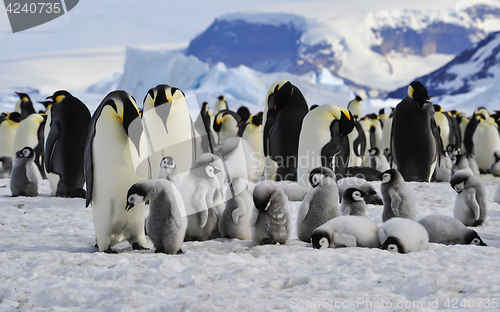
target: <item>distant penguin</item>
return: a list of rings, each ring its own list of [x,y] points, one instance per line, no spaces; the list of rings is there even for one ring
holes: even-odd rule
[[[13,159],[16,157],[15,153],[18,152],[13,150],[14,137],[21,120],[21,116],[18,112],[13,112],[8,114],[5,120],[0,123],[0,156],[6,155],[10,155]]]
[[[286,244],[290,238],[291,232],[291,219],[289,203],[287,197],[280,188],[274,185],[268,185],[260,182],[255,188],[253,192],[253,200],[255,206],[252,213],[251,222],[250,220],[253,241],[258,245],[271,244]]]
[[[383,172],[389,169],[390,169],[389,163],[388,162],[386,158],[378,147],[374,147],[369,150],[370,160],[370,167],[377,170],[381,172]]]
[[[271,86],[266,98],[266,103],[263,120],[263,136],[264,152],[266,167],[266,177],[270,177],[278,181],[284,180],[297,181],[297,163],[299,151],[299,137],[301,133],[303,119],[309,111],[307,103],[300,90],[289,81],[276,81]],[[310,112],[314,112],[318,109],[316,109]]]
[[[148,235],[153,243],[155,249],[155,253],[175,254],[182,253],[181,246],[184,240],[187,226],[187,222],[186,213],[182,197],[176,186],[172,182],[161,179],[155,180],[147,180],[136,183],[129,188],[127,195],[127,201],[126,210],[130,211],[136,204],[143,203],[147,200],[149,201],[149,214],[146,221],[146,227]]]
[[[429,242],[434,243],[440,243],[448,245],[462,244],[467,245],[487,246],[485,244],[476,231],[469,229],[461,222],[455,218],[443,215],[430,215],[423,218],[418,221],[427,231],[429,238]]]
[[[148,174],[146,168],[136,165],[146,157],[146,147],[142,136],[143,128],[135,99],[124,91],[113,91],[106,96],[95,111],[90,122],[89,130],[85,150],[85,166],[87,193],[86,200],[87,207],[92,203],[93,220],[99,251],[110,253],[114,253],[111,247],[124,240],[128,240],[134,250],[138,249],[142,250],[147,249],[144,228],[144,204],[136,204],[136,209],[126,211],[127,193],[130,187]]]
[[[406,253],[426,250],[428,247],[429,238],[426,230],[419,222],[404,218],[393,218],[381,224],[378,230],[378,235],[379,241],[383,248],[393,253]]]
[[[458,147],[455,147],[457,146],[453,144],[449,144],[446,146],[446,150],[445,150],[450,160],[454,158],[452,157],[460,153],[460,151]]]
[[[355,99],[354,99],[348,103],[347,109],[351,112],[352,116],[356,119],[361,119],[362,115],[362,99],[360,96],[356,96]]]
[[[359,216],[342,216],[332,219],[314,230],[311,235],[312,246],[316,249],[330,248],[347,247],[357,247],[378,248],[380,245],[377,235],[378,228],[374,222],[365,217]]]
[[[213,229],[217,226],[217,218],[215,210],[214,197],[219,188],[219,181],[217,175],[221,171],[220,164],[222,163],[218,157],[212,154],[207,153],[202,155],[199,159],[191,168],[187,176],[178,187],[183,198],[188,218],[188,226],[186,232],[185,241],[195,241],[193,240],[203,241],[209,239]]]
[[[181,178],[185,178],[196,159],[195,130],[190,116],[186,99],[184,94],[180,89],[163,84],[161,84],[149,90],[144,99],[144,108],[142,116],[145,138],[152,153],[148,156],[151,173],[151,177],[158,177],[160,169],[157,164],[166,156],[170,156],[174,159]]]
[[[337,180],[337,183],[339,191],[339,197],[341,201],[344,193],[348,188],[356,188],[361,190],[365,193],[364,200],[366,204],[383,205],[382,199],[377,192],[371,183],[363,179],[356,177],[348,177]]]
[[[243,123],[247,122],[251,115],[249,110],[247,107],[243,106],[240,106],[236,112],[240,118],[240,124]]]
[[[491,174],[497,177],[500,176],[500,150],[496,150],[493,154],[492,161],[490,165],[490,170]]]
[[[230,183],[226,195],[227,202],[226,200],[225,208],[218,222],[219,231],[224,238],[236,238],[242,240],[252,240],[252,235],[250,227],[250,223],[253,207],[253,202],[252,197],[248,191],[248,184],[244,179],[238,178],[233,178]]]
[[[385,109],[380,109],[379,112],[378,116],[381,121],[383,122],[385,128],[386,122],[388,120],[389,116],[385,113]]]
[[[34,161],[38,169],[41,178],[46,178],[44,166],[44,148],[45,144],[44,139],[44,131],[46,118],[46,114],[38,114],[31,114],[21,121],[16,131],[13,143],[13,150],[18,151],[24,147],[28,146],[34,149],[35,155]]]
[[[384,207],[382,218],[383,222],[396,217],[405,218],[415,220],[416,216],[414,197],[410,189],[409,189],[400,173],[394,169],[389,169],[381,174],[379,178],[382,181],[381,186],[381,192],[383,197]]]
[[[0,156],[1,167],[0,168],[0,179],[8,178],[10,177],[13,165],[12,157],[9,155],[2,155],[4,156]]]
[[[35,166],[33,162],[35,155],[34,150],[30,147],[26,147],[16,153],[17,157],[12,169],[12,172],[10,178],[10,184],[12,196],[23,196],[36,197],[38,194],[38,179],[36,175]]]
[[[362,155],[363,159],[361,166],[366,167],[370,167],[370,161],[369,150],[370,150],[374,147],[376,147],[376,135],[375,137],[376,128],[374,122],[367,116],[360,120],[360,124],[362,129],[365,134],[366,142],[366,147],[364,155]]]
[[[499,132],[498,127],[494,120],[491,117],[484,120],[481,120],[476,129],[473,136],[473,154],[478,166],[480,172],[487,173],[489,172],[492,156],[495,151],[500,149],[500,136]]]
[[[64,197],[75,197],[86,198],[86,193],[83,187],[85,182],[84,167],[85,144],[91,118],[90,112],[85,104],[65,90],[61,90],[55,92],[50,98],[56,103],[52,105],[50,113],[51,117],[50,131],[48,134],[44,151],[45,168],[50,179],[58,180],[57,187],[53,192],[55,196]]]
[[[299,140],[298,169],[299,185],[306,187],[310,187],[307,181],[310,171],[318,167],[327,167],[333,170],[336,175],[342,175],[348,166],[349,152],[349,148],[348,134],[354,129],[354,120],[350,112],[344,108],[330,104],[323,104],[305,116],[302,125],[302,129]]]
[[[231,178],[238,177],[250,181],[255,182],[259,180],[263,173],[262,163],[249,143],[245,139],[238,137],[233,137],[227,139],[220,151],[222,157],[225,161],[225,167],[228,173]]]
[[[298,238],[305,242],[310,242],[311,233],[315,229],[331,219],[340,216],[338,192],[334,171],[326,167],[319,167],[312,170],[309,175],[309,179],[313,187],[306,195],[300,206],[297,221],[297,230]]]
[[[487,217],[487,210],[486,191],[480,179],[474,176],[468,170],[460,170],[451,177],[450,183],[452,188],[458,193],[455,200],[454,211],[454,217],[462,222],[466,226],[478,226],[483,224]]]
[[[365,154],[366,150],[366,143],[367,145],[365,133],[359,121],[354,119],[354,127],[352,131],[348,135],[349,144],[350,148],[349,159],[349,166],[363,166],[363,158]]]
[[[427,102],[428,95],[427,90],[424,85],[417,81],[413,81],[408,88],[408,96],[399,103],[393,113],[393,122],[391,132],[391,147],[392,155],[399,171],[406,181],[429,182],[433,173],[438,160],[441,142],[439,135],[439,131],[436,123],[434,109],[431,103]]]
[[[466,128],[469,122],[469,120],[465,114],[463,113],[457,113],[455,117],[459,126],[460,131],[461,135],[461,142],[457,147],[464,153],[466,153],[465,144],[464,146],[465,134]]]
[[[386,149],[390,151],[391,147],[391,135],[393,119],[393,116],[392,111],[391,113],[387,119],[384,123],[384,127],[382,131],[383,133],[382,143],[384,152],[386,151]]]
[[[215,115],[214,119],[213,128],[218,136],[217,144],[223,145],[227,139],[237,136],[239,130],[238,126],[240,122],[240,118],[239,115],[229,109],[220,111]]]
[[[165,156],[162,160],[160,164],[160,170],[159,174],[158,179],[165,179],[171,181],[174,185],[178,186],[181,183],[182,179],[177,169],[175,161],[171,156]]]
[[[448,115],[443,111],[442,107],[436,104],[434,105],[433,105],[435,113],[435,120],[438,127],[439,125],[440,133],[440,137],[442,141],[442,143],[444,147],[448,146],[449,143],[450,145],[450,139],[451,127]]]
[[[359,189],[353,188],[349,188],[344,192],[342,202],[340,208],[342,215],[347,215],[366,216],[366,204],[364,200],[365,193]]]
[[[240,129],[238,135],[247,140],[254,150],[255,153],[254,158],[258,159],[260,163],[258,170],[262,175],[264,171],[264,155],[263,151],[262,130],[262,117],[257,115],[251,115],[248,120]]]
[[[228,110],[229,108],[226,100],[224,96],[222,95],[221,94],[218,98],[218,101],[214,104],[214,108],[212,114],[214,117],[218,114],[217,113],[223,110]]]
[[[212,127],[213,122],[213,118],[210,114],[209,107],[207,102],[203,102],[200,111],[200,113],[197,118],[194,125],[196,132],[200,135],[197,138],[197,144],[199,144],[200,151],[200,155],[204,153],[215,153],[215,150],[214,150],[216,142],[215,138],[217,136]]]
[[[18,96],[20,98],[18,102],[16,102],[15,107],[15,111],[21,114],[21,119],[24,119],[30,115],[36,113],[35,108],[34,110],[33,104],[29,96],[25,93],[21,93],[15,92]]]
[[[448,157],[448,155],[446,151],[442,151],[440,155],[440,161],[435,170],[435,181],[438,182],[449,182],[449,181],[451,177],[452,160]]]

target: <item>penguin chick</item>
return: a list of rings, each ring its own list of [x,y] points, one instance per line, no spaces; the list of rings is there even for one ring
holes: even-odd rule
[[[369,150],[370,167],[377,170],[381,172],[383,172],[389,169],[390,169],[390,167],[386,157],[380,150],[378,147],[374,147]]]
[[[429,238],[426,229],[418,222],[408,219],[396,217],[385,222],[378,228],[378,237],[383,249],[385,249],[393,253],[406,253],[426,250],[428,247]]]
[[[366,216],[366,205],[364,200],[365,192],[355,188],[348,188],[344,193],[342,203],[340,208],[342,215],[349,215]]]
[[[331,219],[340,216],[338,193],[338,189],[335,179],[335,173],[330,169],[326,167],[319,167],[312,170],[309,175],[309,180],[313,188],[306,195],[300,206],[297,221],[297,230],[298,238],[305,242],[310,242],[311,234],[316,228],[322,225]]]
[[[378,248],[380,245],[377,235],[377,231],[378,229],[375,223],[367,218],[360,216],[340,216],[327,222],[313,231],[311,235],[312,244],[315,249],[343,247],[359,247]]]
[[[269,185],[261,183],[255,187],[253,194],[254,207],[250,224],[251,224],[252,238],[256,244],[260,245],[267,244],[286,244],[291,234],[291,220],[289,204],[288,200],[282,189],[274,185]]]
[[[440,153],[440,161],[437,165],[435,169],[435,178],[436,182],[447,182],[449,181],[451,176],[452,160],[448,157],[447,152],[444,151]]]
[[[171,156],[165,156],[162,160],[160,164],[160,169],[158,179],[165,179],[170,181],[176,185],[177,186],[180,184],[182,180],[178,172],[175,161]]]
[[[480,179],[474,176],[468,170],[459,170],[451,177],[450,182],[452,188],[458,193],[455,200],[454,211],[454,217],[461,221],[466,226],[478,226],[483,224],[487,217],[486,191]]]
[[[381,188],[381,192],[383,197],[384,207],[382,218],[383,222],[395,217],[407,218],[415,221],[415,204],[413,195],[404,180],[401,174],[395,169],[389,169],[381,174],[378,178],[382,181]]]
[[[342,200],[345,190],[352,187],[361,190],[365,193],[364,200],[366,204],[383,205],[382,199],[376,191],[372,184],[365,180],[357,177],[347,177],[341,179],[337,181],[339,192],[339,198]]]
[[[13,165],[12,157],[9,155],[4,155],[0,157],[0,161],[2,164],[1,168],[0,169],[0,179],[7,178],[9,178],[10,177]]]
[[[149,200],[149,214],[146,220],[146,227],[148,235],[152,242],[155,248],[155,253],[177,254],[182,253],[181,246],[186,232],[187,224],[186,213],[182,197],[176,186],[170,181],[161,179],[138,182],[131,186],[127,194],[127,204],[125,209],[128,211],[133,208],[136,204]]]
[[[226,196],[227,202],[218,223],[219,231],[223,237],[230,238],[236,238],[242,240],[248,240],[252,239],[252,235],[250,227],[250,221],[252,213],[253,203],[252,198],[248,190],[248,184],[244,179],[238,178],[233,178],[229,185]]]
[[[461,222],[455,218],[443,215],[429,215],[417,221],[426,228],[429,236],[429,242],[434,243],[440,243],[448,245],[452,245],[457,244],[487,246],[480,237],[477,232],[468,228]]]
[[[493,154],[492,163],[491,161],[490,170],[491,174],[497,177],[500,176],[500,150],[496,150]]]
[[[470,167],[472,172],[474,176],[479,177],[480,177],[480,172],[478,164],[475,159],[474,155],[470,154],[466,156],[469,163],[469,167]]]
[[[472,170],[469,165],[469,162],[466,156],[462,154],[458,154],[451,157],[452,161],[451,174],[452,177],[457,171],[464,169],[469,171],[473,174]]]
[[[34,197],[38,195],[38,181],[34,165],[34,161],[35,155],[34,150],[30,147],[26,147],[16,153],[16,160],[14,164],[10,178],[10,185],[12,193],[12,196],[27,196]]]

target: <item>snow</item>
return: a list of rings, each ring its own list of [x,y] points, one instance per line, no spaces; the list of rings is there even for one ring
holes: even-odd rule
[[[272,25],[278,26],[281,25],[293,25],[297,29],[302,29],[306,28],[307,24],[305,18],[294,14],[272,13],[261,14],[257,13],[253,14],[250,11],[245,13],[233,13],[224,15],[216,19],[221,20],[232,21],[239,20],[243,20],[249,23],[256,23]]]
[[[0,310],[63,311],[82,309],[127,311],[176,310],[199,311],[216,311],[227,310],[250,311],[260,310],[317,311],[321,308],[357,302],[359,308],[370,308],[362,303],[379,306],[383,303],[418,305],[427,311],[431,301],[443,309],[447,299],[500,298],[498,263],[500,240],[500,206],[492,201],[496,186],[500,179],[485,174],[481,178],[487,190],[489,215],[485,225],[475,229],[488,246],[448,246],[430,243],[429,250],[402,255],[377,249],[351,248],[317,250],[297,239],[295,224],[300,202],[292,202],[292,238],[288,245],[257,246],[251,241],[220,239],[202,242],[183,243],[184,255],[156,254],[152,251],[135,251],[125,242],[115,246],[119,254],[112,255],[96,252],[91,208],[84,208],[84,199],[49,198],[50,188],[47,181],[40,182],[40,197],[10,197],[9,180],[0,180],[1,209],[0,226],[2,250],[0,254]],[[451,216],[456,194],[448,183],[413,183],[407,183],[415,196],[417,207],[417,219],[430,214],[442,214]],[[367,216],[376,223],[381,224],[382,206],[367,205]],[[475,309],[480,311],[479,300],[475,299]],[[372,181],[378,191],[381,183]],[[149,248],[153,247],[148,237]],[[375,310],[388,310],[384,307]]]

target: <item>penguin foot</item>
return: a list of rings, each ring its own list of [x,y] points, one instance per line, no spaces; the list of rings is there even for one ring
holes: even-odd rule
[[[178,255],[186,253],[181,249],[179,249],[177,253]]]
[[[155,253],[165,253],[164,249],[157,249],[156,248]]]
[[[117,251],[111,249],[111,247],[108,247],[108,249],[104,250],[104,253],[111,254],[117,254]]]
[[[261,245],[265,245],[272,244],[271,240],[269,239],[271,238],[266,238],[261,240]]]
[[[149,250],[149,248],[142,246],[138,243],[136,242],[135,241],[132,245],[133,250]]]

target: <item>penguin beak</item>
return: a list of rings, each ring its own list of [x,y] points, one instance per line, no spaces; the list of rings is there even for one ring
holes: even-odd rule
[[[378,179],[381,181],[383,180],[383,173],[382,173],[378,175],[377,178]]]
[[[221,172],[218,168],[214,166],[214,175],[216,175],[220,172]]]
[[[125,208],[126,211],[128,211],[134,207],[135,205],[133,203],[127,202],[127,204]]]

